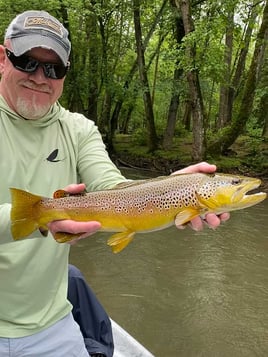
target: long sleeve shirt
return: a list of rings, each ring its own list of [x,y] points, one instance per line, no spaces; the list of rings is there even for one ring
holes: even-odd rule
[[[0,95],[0,255],[0,337],[21,337],[35,333],[53,324],[71,311],[71,306],[67,299],[67,279],[69,244],[58,244],[49,233],[48,237],[42,237],[39,231],[34,232],[29,238],[14,242],[10,229],[11,198],[9,188],[13,187],[23,189],[39,195],[51,197],[53,192],[72,183],[85,182],[88,191],[110,188],[126,180],[109,158],[99,132],[94,122],[77,113],[72,113],[65,109],[57,103],[53,105],[49,113],[38,120],[25,120],[9,109],[4,99]]]

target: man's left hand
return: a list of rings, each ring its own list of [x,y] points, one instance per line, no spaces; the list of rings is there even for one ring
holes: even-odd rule
[[[203,220],[200,216],[193,218],[189,224],[193,230],[197,231],[201,231],[205,225],[203,224],[207,224],[210,228],[215,229],[223,222],[229,219],[231,214],[227,213],[223,213],[219,215],[214,214],[212,213],[208,213]],[[212,173],[216,171],[216,166],[211,164],[209,164],[206,162],[202,162],[197,164],[189,166],[183,169],[177,171],[172,174],[198,173]],[[185,225],[176,226],[179,230],[185,228]]]

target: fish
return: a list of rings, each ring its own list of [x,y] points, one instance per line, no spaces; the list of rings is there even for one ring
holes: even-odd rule
[[[261,180],[257,178],[217,173],[212,174],[198,173],[190,174],[172,174],[168,176],[161,176],[156,178],[130,181],[113,189],[77,194],[71,194],[63,190],[55,191],[53,198],[44,197],[16,188],[10,188],[12,205],[11,212],[11,231],[14,241],[25,238],[38,229],[43,235],[47,235],[49,221],[69,219],[77,221],[97,221],[101,223],[101,231],[114,232],[107,242],[114,253],[120,252],[132,241],[135,234],[151,232],[164,229],[174,224],[183,225],[198,216],[204,217],[208,213],[219,214],[249,207],[259,203],[268,195],[264,192],[249,193],[249,191],[256,190],[261,184]],[[62,243],[78,238],[81,234],[74,234],[63,232],[57,232],[54,236],[57,242]]]

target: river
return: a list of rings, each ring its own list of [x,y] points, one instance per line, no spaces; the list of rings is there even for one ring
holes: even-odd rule
[[[258,205],[241,211],[232,212],[231,219],[214,231],[206,227],[202,232],[195,232],[189,228],[180,231],[173,227],[158,232],[137,235],[127,248],[115,256],[106,244],[109,233],[99,233],[80,242],[71,248],[70,262],[80,268],[103,305],[111,317],[137,339],[157,357],[239,357],[268,357],[268,199]]]

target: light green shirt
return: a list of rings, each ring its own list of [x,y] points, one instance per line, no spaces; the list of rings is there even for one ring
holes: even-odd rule
[[[21,337],[35,333],[53,324],[71,311],[71,307],[66,298],[67,294],[67,269],[69,250],[69,244],[57,244],[50,235],[45,238],[37,231],[28,239],[14,242],[10,232],[10,218],[11,200],[9,188],[14,187],[23,189],[39,195],[51,197],[54,191],[71,183],[84,182],[88,191],[110,188],[126,180],[109,158],[105,149],[101,136],[93,122],[82,115],[70,112],[61,107],[57,102],[46,116],[37,120],[27,120],[23,119],[10,110],[3,98],[0,96],[0,251],[0,337]]]

